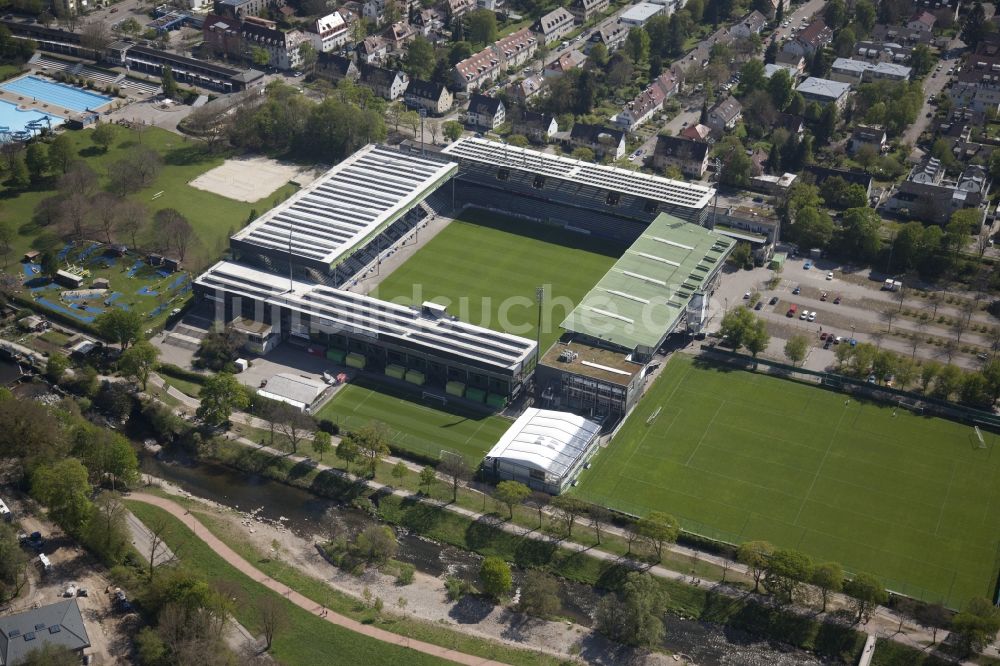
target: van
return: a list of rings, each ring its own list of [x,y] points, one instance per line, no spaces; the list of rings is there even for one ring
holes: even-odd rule
[[[43,574],[52,571],[52,565],[48,557],[44,554],[40,554],[38,557],[38,562]]]

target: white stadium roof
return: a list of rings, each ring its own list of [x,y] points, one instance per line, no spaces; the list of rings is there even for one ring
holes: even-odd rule
[[[517,462],[523,465],[543,471],[547,479],[560,479],[571,470],[580,457],[586,453],[589,443],[600,433],[600,425],[581,416],[565,412],[527,408],[486,455],[486,459],[503,459]]]
[[[445,315],[425,314],[414,308],[319,284],[297,280],[292,282],[286,277],[234,262],[220,261],[195,280],[195,285],[212,300],[222,293],[248,298],[309,315],[310,324],[329,332],[345,331],[355,336],[395,342],[404,346],[418,347],[480,367],[517,371],[527,359],[535,353],[536,344],[533,340],[495,331],[463,322]]]
[[[683,182],[624,169],[587,162],[564,156],[559,156],[477,138],[464,138],[447,146],[442,152],[450,157],[482,163],[528,170],[538,174],[646,198],[674,206],[686,207],[700,210],[709,204],[715,192],[713,188],[698,184]]]
[[[356,152],[309,185],[235,234],[233,240],[281,253],[288,253],[290,244],[293,256],[330,265],[370,236],[411,208],[432,189],[442,183],[457,170],[457,164],[423,157],[413,153],[403,153],[387,147],[370,144]]]

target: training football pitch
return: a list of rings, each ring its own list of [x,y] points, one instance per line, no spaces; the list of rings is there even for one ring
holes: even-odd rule
[[[555,227],[476,210],[468,210],[450,224],[379,285],[372,296],[412,305],[428,300],[447,305],[449,313],[471,323],[533,339],[536,334],[538,312],[535,297],[536,286],[551,285],[542,319],[541,350],[545,351],[560,335],[558,327],[569,311],[610,268],[625,250],[625,246]]]
[[[824,389],[774,377],[705,364],[683,355],[675,355],[611,444],[594,459],[593,468],[583,473],[577,494],[589,500],[638,514],[658,509],[674,514],[688,530],[735,543],[764,538],[780,548],[799,549],[817,562],[838,561],[850,572],[868,571],[879,576],[890,590],[957,607],[973,596],[992,597],[997,574],[1000,527],[1000,437],[984,432],[987,448],[981,449],[972,427],[858,400]]]
[[[385,386],[362,379],[345,386],[316,415],[317,419],[329,419],[340,424],[342,428],[355,429],[374,421],[382,422],[389,428],[392,446],[437,459],[443,449],[461,454],[474,470],[487,452],[512,423],[500,417],[458,409],[452,404],[446,405],[430,400],[419,400],[411,394],[395,393]]]

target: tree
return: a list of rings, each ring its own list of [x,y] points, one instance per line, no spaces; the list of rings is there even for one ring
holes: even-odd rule
[[[545,508],[550,504],[552,496],[543,491],[533,491],[530,498],[530,504],[534,507],[537,512],[538,522],[538,529],[541,529],[543,525],[543,516]]]
[[[82,29],[80,35],[80,44],[86,48],[96,51],[102,51],[112,41],[112,36],[107,24],[103,21],[89,21]]]
[[[759,592],[760,583],[765,573],[768,562],[774,551],[773,545],[766,541],[752,541],[742,543],[737,550],[737,560],[741,563],[748,567],[750,574],[754,581],[755,585],[754,592]]]
[[[795,593],[800,584],[810,581],[812,573],[812,562],[805,554],[790,549],[774,550],[768,559],[763,580],[764,587],[771,593],[782,598],[789,604],[793,601]]]
[[[784,347],[784,354],[791,362],[793,366],[801,364],[804,360],[808,351],[809,340],[805,335],[797,334],[788,339]]]
[[[358,459],[359,453],[359,449],[353,438],[344,436],[338,444],[335,451],[336,457],[344,461],[346,469],[349,471],[351,463]]]
[[[628,573],[620,590],[615,594],[610,594],[604,597],[599,604],[595,618],[598,630],[613,640],[629,645],[640,647],[651,647],[659,644],[662,640],[664,633],[663,617],[666,613],[668,597],[656,581],[649,574],[632,571]]]
[[[833,237],[833,221],[825,211],[813,208],[808,208],[800,211],[790,231],[802,247],[811,248],[825,248]]]
[[[665,544],[675,542],[679,532],[679,525],[675,518],[662,512],[655,511],[636,522],[636,532],[650,544],[656,553],[657,561],[662,561],[662,552]]]
[[[741,75],[740,88],[744,94],[763,89],[766,83],[764,63],[760,60],[756,59],[749,59],[743,66],[740,71]]]
[[[323,457],[331,448],[331,438],[330,434],[321,430],[314,433],[312,444],[313,451],[320,456],[320,460],[322,461]]]
[[[33,141],[28,146],[26,153],[25,162],[29,171],[30,177],[33,182],[38,182],[43,179],[49,168],[49,162],[48,151],[46,145],[39,141]]]
[[[402,461],[398,461],[391,469],[391,474],[397,483],[402,483],[403,479],[407,476],[409,470],[406,464]]]
[[[952,396],[958,392],[962,383],[962,371],[955,366],[949,364],[941,368],[936,377],[933,388],[930,392],[930,396],[943,400],[950,400]]]
[[[12,244],[15,238],[15,232],[10,221],[6,220],[0,220],[0,249],[4,256],[4,267],[6,268],[8,264],[10,252],[12,248]]]
[[[975,49],[981,39],[990,31],[990,27],[987,21],[984,6],[979,0],[977,0],[973,6],[972,10],[967,14],[961,30],[961,40],[972,49]]]
[[[641,27],[633,27],[629,32],[626,38],[624,49],[634,64],[644,63],[648,58],[650,50],[650,38],[648,33]]]
[[[107,565],[119,564],[124,558],[131,540],[131,536],[125,520],[126,510],[117,493],[111,492],[103,492],[96,498],[83,539],[89,548],[98,554]]]
[[[0,600],[7,601],[16,597],[28,582],[28,559],[26,554],[19,544],[16,531],[12,525],[0,524]]]
[[[136,311],[128,311],[117,308],[110,308],[95,318],[94,325],[100,336],[111,342],[119,344],[123,351],[131,344],[141,339],[143,322],[141,317]]]
[[[94,144],[98,146],[106,153],[113,142],[117,133],[114,125],[110,123],[105,122],[103,123],[98,123],[92,131],[91,138]]]
[[[441,460],[438,466],[438,470],[450,478],[452,487],[452,502],[457,502],[457,493],[461,482],[471,478],[471,471],[467,462],[464,457],[456,453],[448,452],[442,456]]]
[[[165,97],[171,99],[177,99],[179,90],[178,86],[169,65],[164,65],[162,70],[161,79],[161,86]]]
[[[838,119],[837,105],[833,104],[828,104],[824,106],[819,119],[814,127],[814,135],[815,143],[821,147],[827,145],[836,130]],[[853,43],[852,41],[851,48],[853,51]]]
[[[529,615],[542,618],[549,618],[554,616],[559,612],[561,605],[559,594],[559,586],[555,578],[544,571],[539,569],[528,569],[521,585],[518,610]]]
[[[250,404],[247,392],[233,374],[222,372],[208,378],[202,388],[200,394],[200,405],[196,412],[197,416],[207,424],[213,426],[220,426],[226,424],[234,409],[244,409]]]
[[[189,221],[178,211],[172,208],[166,208],[156,212],[153,219],[157,230],[157,234],[165,248],[169,248],[177,254],[177,258],[183,262],[185,258],[187,249],[194,236],[194,231]]]
[[[869,573],[859,573],[844,585],[844,592],[852,598],[852,605],[855,612],[855,623],[866,623],[878,605],[887,602],[888,594],[879,580]]]
[[[143,227],[149,218],[148,209],[140,202],[129,199],[125,199],[118,202],[116,206],[117,216],[117,230],[121,233],[127,235],[132,247],[135,248],[137,245],[136,238],[138,233]]]
[[[19,154],[14,161],[10,172],[11,176],[11,180],[14,186],[20,189],[25,189],[31,184],[31,174],[23,156]]]
[[[986,599],[974,596],[967,604],[964,610],[956,615],[952,620],[951,625],[952,633],[957,637],[959,646],[966,657],[980,651],[996,638],[997,633],[1000,629],[1000,609],[994,606]]]
[[[909,64],[918,76],[923,76],[930,72],[934,68],[935,58],[928,45],[924,44],[918,44],[911,53]]]
[[[461,124],[456,121],[448,121],[443,124],[443,130],[444,136],[448,138],[451,141],[455,141],[461,138],[464,130]]]
[[[265,650],[270,650],[275,636],[287,626],[289,615],[286,603],[273,593],[267,592],[255,602],[258,622],[265,641]]]
[[[25,655],[23,659],[18,660],[19,666],[75,666],[80,663],[80,656],[65,646],[51,643],[32,650]]]
[[[785,110],[791,100],[793,91],[792,81],[786,69],[780,69],[772,75],[768,82],[768,90],[775,108],[779,111]]]
[[[612,514],[608,509],[601,505],[593,504],[588,509],[588,513],[591,523],[594,528],[598,546],[601,544],[602,527],[611,522]]]
[[[311,42],[305,41],[300,44],[298,50],[301,70],[307,74],[313,74],[318,58],[317,51]]]
[[[311,432],[315,429],[315,422],[312,416],[293,406],[280,401],[274,408],[275,412],[272,416],[275,429],[283,435],[291,447],[293,454],[297,454],[299,443]]]
[[[90,515],[91,507],[88,497],[90,490],[87,470],[77,458],[66,458],[56,462],[39,465],[31,475],[31,493],[34,498],[47,506],[50,516],[69,533],[75,535],[80,535]]]
[[[828,562],[817,565],[813,570],[810,582],[820,590],[822,602],[822,608],[821,612],[826,612],[828,600],[830,594],[840,592],[843,586],[844,573],[840,564],[835,562]]]
[[[479,574],[483,592],[498,601],[506,596],[512,588],[512,577],[510,565],[502,557],[492,556],[484,559]]]
[[[937,643],[937,634],[940,629],[948,627],[952,616],[951,612],[941,602],[929,603],[918,606],[916,613],[916,620],[924,627],[932,630],[932,645]]]
[[[589,162],[593,162],[595,159],[595,154],[593,150],[584,146],[580,146],[572,151],[571,156],[572,157],[578,160]]]
[[[155,366],[160,350],[147,341],[141,340],[128,349],[124,351],[119,360],[119,369],[125,376],[139,381],[143,391],[146,391],[149,376]]]
[[[69,359],[61,353],[56,352],[49,355],[46,364],[45,373],[46,377],[50,382],[58,384],[62,379],[69,366]]]
[[[434,49],[432,44],[423,36],[419,35],[409,43],[403,61],[403,70],[413,78],[424,80],[428,80],[435,65]]]
[[[474,44],[484,45],[492,43],[496,41],[498,37],[498,30],[495,12],[485,9],[480,9],[468,13],[465,18],[468,28],[468,40]]]
[[[745,345],[752,344],[757,345],[761,341],[757,338],[760,333],[759,320],[749,308],[732,308],[723,317],[720,328],[720,332],[728,342],[736,350]]]
[[[751,354],[755,360],[759,353],[765,350],[769,343],[770,337],[767,331],[766,323],[761,318],[755,318],[755,320],[745,336],[744,343],[747,349]]]
[[[515,505],[519,505],[524,502],[531,493],[531,489],[519,481],[507,480],[497,483],[495,495],[497,499],[508,507],[509,511],[509,518],[513,520],[513,509]]]
[[[724,158],[720,178],[720,182],[733,187],[744,188],[748,187],[751,174],[752,165],[749,157],[744,150],[736,149],[728,151]]]
[[[586,503],[575,497],[568,495],[557,495],[551,499],[550,506],[556,510],[559,519],[565,528],[567,537],[572,537],[572,531],[576,521],[586,511],[587,507]]]
[[[599,67],[603,67],[608,63],[609,55],[607,48],[602,42],[597,42],[591,49],[589,56],[595,65]]]
[[[422,469],[419,475],[419,486],[423,489],[426,494],[429,494],[431,488],[437,479],[435,469],[428,465]]]
[[[251,47],[251,59],[254,65],[262,68],[266,67],[270,64],[271,58],[270,54],[265,48],[253,46],[255,47]]]
[[[384,564],[394,557],[398,551],[398,541],[394,532],[389,526],[373,524],[366,527],[356,538],[353,547],[354,552],[366,562],[370,564],[380,565]]]

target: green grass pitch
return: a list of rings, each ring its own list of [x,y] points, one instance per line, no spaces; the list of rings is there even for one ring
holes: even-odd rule
[[[556,227],[470,209],[443,230],[378,286],[372,296],[412,305],[429,299],[449,306],[449,313],[469,322],[531,338],[535,338],[538,314],[535,298],[536,286],[551,285],[551,315],[543,317],[541,347],[543,352],[561,335],[558,326],[571,309],[624,252],[625,246],[607,240],[593,238]],[[509,325],[503,327],[499,314],[507,308]],[[519,297],[519,302],[509,301],[513,297]]]
[[[473,469],[481,462],[484,455],[512,423],[501,417],[469,412],[436,402],[418,400],[413,395],[393,394],[384,386],[361,380],[343,387],[317,414],[317,419],[329,419],[347,428],[357,428],[373,421],[380,421],[388,426],[392,444],[397,447],[437,459],[443,449],[453,451],[463,455]]]
[[[847,399],[844,395],[787,380],[707,365],[679,354],[673,358],[608,448],[597,455],[592,469],[583,473],[577,493],[586,499],[634,513],[663,510],[674,514],[688,530],[732,542],[764,538],[779,547],[799,549],[817,562],[840,561],[849,572],[868,571],[880,577],[889,589],[957,608],[974,595],[992,598],[997,575],[1000,526],[1000,437],[984,432],[987,448],[980,449],[973,428],[941,419],[917,416],[904,409]]]

